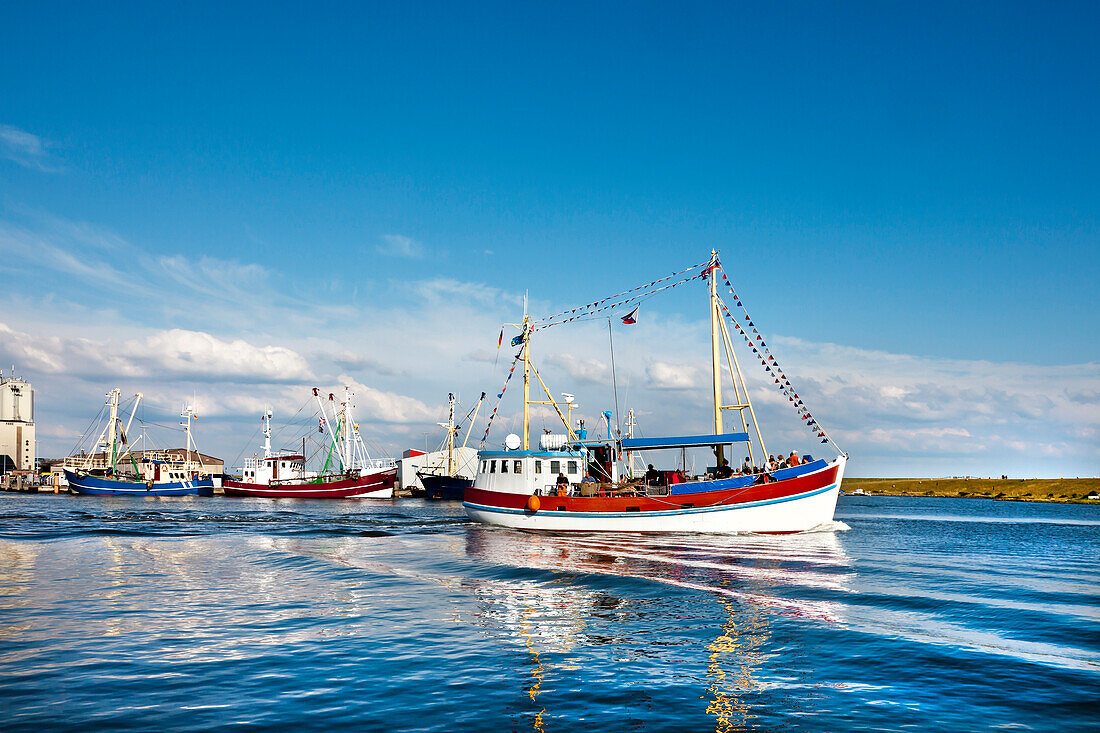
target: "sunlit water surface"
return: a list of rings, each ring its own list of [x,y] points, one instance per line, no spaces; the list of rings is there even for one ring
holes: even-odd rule
[[[834,530],[791,536],[545,536],[469,524],[459,505],[416,501],[305,502],[214,498],[141,499],[0,494],[0,719],[4,730],[170,729],[417,730],[960,730],[992,729],[1071,730],[1100,727],[1100,508],[971,500],[842,497]]]

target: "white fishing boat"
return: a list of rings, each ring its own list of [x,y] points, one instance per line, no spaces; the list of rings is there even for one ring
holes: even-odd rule
[[[523,383],[523,433],[510,435],[500,449],[479,451],[479,470],[473,486],[466,491],[464,506],[471,520],[527,530],[570,531],[792,533],[830,525],[833,516],[847,457],[842,451],[831,460],[793,457],[789,466],[735,474],[726,460],[732,447],[744,445],[750,464],[765,464],[769,457],[726,322],[730,323],[744,339],[780,393],[787,397],[817,441],[832,442],[797,394],[735,294],[715,251],[709,260],[660,280],[542,319],[533,319],[525,312],[513,345],[521,347],[507,378],[522,363]],[[531,360],[532,343],[539,330],[629,309],[622,322],[634,323],[638,302],[666,289],[701,280],[708,284],[713,394],[713,432],[656,438],[618,437],[611,432],[609,412],[607,438],[589,439],[582,431],[575,431]],[[715,465],[696,475],[684,463],[679,470],[653,471],[641,479],[619,470],[624,452],[676,451],[680,455],[701,448],[713,453]],[[529,446],[531,404],[551,405],[565,427],[565,434],[543,435],[537,450]],[[718,292],[719,276],[727,286],[743,317],[726,305]],[[735,395],[728,405],[723,399],[723,354]],[[725,411],[733,412],[741,430],[725,429]],[[532,380],[544,390],[546,400],[531,400]]]

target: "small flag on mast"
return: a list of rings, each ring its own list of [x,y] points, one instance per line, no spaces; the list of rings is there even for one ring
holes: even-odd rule
[[[637,323],[636,318],[638,313],[639,307],[636,307],[629,313],[621,317],[622,323],[624,325],[632,325]]]

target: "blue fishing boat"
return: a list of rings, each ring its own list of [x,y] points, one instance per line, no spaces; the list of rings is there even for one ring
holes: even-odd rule
[[[191,406],[186,407],[181,414],[187,442],[182,459],[168,452],[160,454],[143,450],[140,460],[134,455],[128,434],[142,396],[136,394],[129,420],[124,427],[119,414],[120,390],[116,388],[106,395],[107,421],[95,443],[96,450],[87,455],[69,457],[63,469],[71,493],[94,495],[121,496],[182,496],[189,495],[212,496],[214,492],[214,477],[204,473],[201,461],[193,460],[199,454],[194,449],[191,431],[191,421],[197,418]]]
[[[65,474],[71,491],[78,494],[99,495],[181,496],[188,495],[213,496],[214,491],[214,482],[211,476],[186,478],[184,472],[179,472],[181,478],[157,481],[122,480],[86,474],[66,469]]]
[[[472,476],[463,475],[455,455],[455,437],[467,421],[471,424],[476,419],[478,411],[486,396],[484,391],[475,406],[457,426],[455,422],[455,407],[456,399],[454,393],[449,393],[448,420],[437,424],[446,431],[440,450],[435,454],[441,457],[440,464],[428,466],[415,474],[425,488],[425,498],[432,500],[462,500],[467,489],[473,486],[474,480]],[[460,450],[465,450],[469,435],[468,430]],[[470,474],[476,470],[476,465]]]

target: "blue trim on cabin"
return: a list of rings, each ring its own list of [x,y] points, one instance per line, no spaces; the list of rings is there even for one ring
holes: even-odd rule
[[[678,448],[700,447],[736,443],[749,442],[749,436],[747,432],[652,438],[627,438],[622,440],[622,449],[627,450]]]
[[[781,503],[807,498],[837,489],[839,485],[835,483],[826,487],[803,493],[779,498],[732,504],[720,504],[708,507],[697,507],[672,510],[657,510],[641,512],[592,512],[543,510],[551,516],[586,517],[605,517],[619,518],[630,517],[673,516],[748,508]],[[491,506],[467,502],[463,502],[463,506],[493,513],[527,515],[537,516],[537,512],[533,513],[526,509],[515,509]]]

